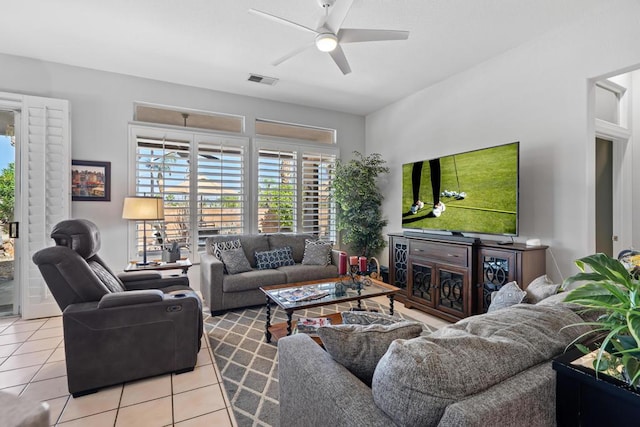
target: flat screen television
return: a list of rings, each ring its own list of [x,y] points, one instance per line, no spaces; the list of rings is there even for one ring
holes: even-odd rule
[[[519,142],[505,144],[411,163],[403,164],[402,219],[403,229],[428,231],[433,230],[451,232],[456,235],[464,233],[518,236],[519,147]]]

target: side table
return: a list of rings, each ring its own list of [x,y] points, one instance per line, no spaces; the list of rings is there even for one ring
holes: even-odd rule
[[[175,262],[170,263],[166,262],[151,262],[146,265],[139,265],[134,262],[130,262],[124,270],[124,272],[149,271],[180,270],[182,271],[182,275],[187,275],[189,268],[193,265],[189,259],[182,259]]]

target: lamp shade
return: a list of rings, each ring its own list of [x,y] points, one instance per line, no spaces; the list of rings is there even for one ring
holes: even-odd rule
[[[163,198],[130,196],[124,199],[123,211],[122,218],[132,220],[164,220],[164,205]]]

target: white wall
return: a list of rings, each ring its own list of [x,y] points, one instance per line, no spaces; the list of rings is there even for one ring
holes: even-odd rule
[[[127,164],[129,153],[127,124],[133,119],[133,104],[137,101],[241,115],[246,116],[246,135],[253,136],[255,117],[336,129],[342,158],[350,159],[354,150],[364,152],[364,117],[326,110],[319,109],[179,85],[13,56],[0,55],[0,91],[66,99],[70,100],[72,113],[72,158],[84,160],[111,161],[111,202],[73,202],[72,217],[90,219],[99,226],[103,238],[101,254],[105,261],[115,269],[123,268],[128,260],[126,240],[127,236],[127,222],[121,218],[123,198],[127,195]],[[247,76],[237,76],[243,80]]]
[[[640,3],[634,0],[612,0],[603,3],[601,9],[578,17],[575,24],[554,32],[423,90],[368,116],[366,120],[367,153],[378,152],[387,160],[391,173],[383,191],[387,196],[383,206],[386,215],[389,219],[388,232],[401,231],[401,167],[403,163],[514,141],[521,141],[520,200],[520,241],[536,236],[552,250],[559,265],[558,271],[548,251],[547,258],[547,272],[556,281],[575,272],[573,260],[592,252],[595,248],[594,217],[594,153],[593,108],[588,105],[591,81],[606,75],[616,74],[640,66]]]

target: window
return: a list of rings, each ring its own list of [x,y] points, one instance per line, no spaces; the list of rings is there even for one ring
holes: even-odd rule
[[[203,249],[206,237],[215,234],[243,233],[245,226],[245,184],[243,178],[245,170],[245,154],[248,138],[181,131],[170,131],[150,126],[131,126],[131,135],[136,154],[134,162],[135,180],[133,191],[136,195],[161,197],[164,201],[165,221],[157,223],[147,223],[147,241],[143,242],[142,222],[136,225],[134,253],[142,253],[142,245],[146,243],[148,252],[156,251],[159,258],[162,243],[177,243],[183,248],[182,253],[197,262],[197,252]]]
[[[319,237],[332,240],[336,240],[335,205],[330,196],[330,185],[334,172],[337,155],[337,147],[317,147],[307,144],[295,144],[257,139],[256,144],[257,170],[257,223],[258,231],[266,233],[281,232],[304,232],[318,235]]]

